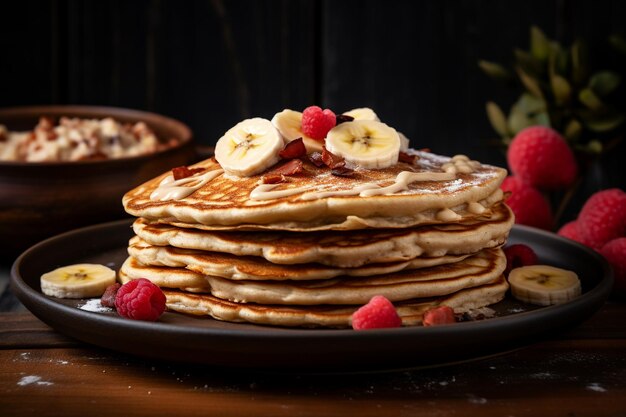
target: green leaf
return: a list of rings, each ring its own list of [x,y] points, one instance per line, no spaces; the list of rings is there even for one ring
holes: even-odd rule
[[[587,150],[589,153],[600,154],[602,153],[603,149],[603,145],[599,140],[595,139],[592,139],[587,145]]]
[[[509,136],[508,128],[506,118],[502,110],[496,103],[490,101],[486,103],[486,111],[490,122],[493,128],[500,136],[505,137]]]
[[[605,105],[590,88],[585,88],[579,92],[579,98],[580,102],[584,104],[588,109],[595,111],[603,111],[606,107]]]
[[[511,80],[512,76],[510,72],[505,68],[501,65],[497,63],[483,60],[479,60],[478,65],[482,70],[485,74],[497,80],[504,81],[506,82]]]
[[[587,78],[588,70],[588,52],[586,44],[581,40],[576,40],[572,45],[570,50],[571,54],[572,64],[572,78],[575,85],[582,85]]]
[[[610,71],[603,71],[593,74],[589,82],[589,88],[592,89],[595,94],[600,97],[605,97],[614,91],[620,85],[621,81],[620,75],[614,72]]]
[[[552,91],[554,95],[556,103],[560,105],[566,104],[570,100],[571,96],[571,87],[566,79],[561,76],[557,74],[553,74],[550,79]]]
[[[565,128],[564,133],[565,138],[570,141],[575,142],[579,140],[582,134],[583,128],[582,124],[576,119],[571,119],[568,123]]]
[[[532,56],[536,59],[544,63],[548,58],[550,54],[550,42],[542,31],[536,26],[532,26],[530,29],[530,48]]]
[[[543,98],[543,94],[538,81],[527,74],[522,68],[518,67],[517,72],[521,82],[528,91],[532,94],[539,98]]]
[[[550,119],[547,112],[546,103],[541,99],[524,92],[512,107],[508,119],[509,132],[514,135],[526,127],[534,125],[539,125],[550,126]]]
[[[569,60],[568,52],[564,50],[559,43],[554,41],[549,45],[551,45],[550,54],[548,60],[548,68],[550,74],[559,74],[557,75],[567,76]]]
[[[586,127],[594,132],[603,133],[609,132],[619,127],[626,119],[625,115],[614,112],[599,116],[588,111],[583,113],[581,110],[580,114]]]
[[[522,68],[525,72],[534,76],[540,75],[544,73],[544,68],[542,65],[542,63],[529,53],[523,50],[517,48],[514,49],[514,53],[516,61],[518,67]]]
[[[626,40],[623,36],[619,35],[616,34],[609,37],[609,42],[613,47],[615,49],[619,52],[626,55]]]

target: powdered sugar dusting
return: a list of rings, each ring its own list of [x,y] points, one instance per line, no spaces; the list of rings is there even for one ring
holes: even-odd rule
[[[586,386],[586,389],[597,392],[607,392],[607,389],[601,386],[600,384],[596,383],[591,383]]]
[[[47,381],[43,381],[41,376],[33,375],[29,375],[21,378],[17,383],[17,385],[21,386],[25,386],[29,385],[34,384],[42,386],[46,386],[53,385],[53,382]]]
[[[81,309],[86,311],[102,313],[112,312],[113,310],[114,309],[104,306],[103,305],[102,307],[100,298],[96,298],[88,300],[85,304],[84,304],[78,307]]]

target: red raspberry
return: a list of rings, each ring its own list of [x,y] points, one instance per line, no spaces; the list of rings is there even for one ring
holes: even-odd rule
[[[379,328],[387,328],[400,327],[402,322],[393,305],[387,298],[381,295],[376,295],[366,304],[353,313],[352,318],[352,327],[356,330],[361,330]]]
[[[504,275],[508,277],[511,270],[520,267],[537,264],[537,256],[533,249],[526,245],[522,244],[514,244],[504,248],[504,252],[506,257],[507,263]]]
[[[455,323],[456,321],[454,311],[451,307],[447,306],[440,306],[428,310],[424,313],[422,321],[423,326],[433,326],[437,325]]]
[[[581,243],[581,238],[578,231],[578,221],[570,221],[562,226],[558,231],[558,235],[562,236]]]
[[[566,142],[557,132],[550,128],[542,126],[531,126],[518,133],[510,144],[507,154],[507,160],[513,174],[534,187],[545,189],[557,189],[566,187],[575,181],[578,169],[574,154]]]
[[[626,296],[626,236],[611,240],[603,246],[600,252],[612,266],[614,273],[614,289],[618,295]]]
[[[132,280],[121,286],[117,292],[115,300],[115,305],[119,315],[128,318],[137,320],[156,321],[165,309],[166,299],[164,294],[158,286],[146,279],[140,278],[141,279]]]
[[[310,106],[305,109],[302,116],[301,129],[303,133],[311,138],[322,141],[324,140],[327,134],[336,124],[336,116],[331,110],[327,109],[323,110],[317,106]]]
[[[531,226],[543,229],[550,230],[552,226],[553,221],[551,208],[548,202],[540,192],[531,186],[523,182],[517,177],[509,176],[502,182],[501,189],[506,192],[511,192],[510,196],[506,199],[506,203],[513,211],[516,217],[515,223]]]
[[[611,240],[626,235],[626,193],[619,189],[614,188],[598,192],[591,196],[584,205],[578,217],[578,231],[582,242],[595,249],[600,251],[604,244]]]

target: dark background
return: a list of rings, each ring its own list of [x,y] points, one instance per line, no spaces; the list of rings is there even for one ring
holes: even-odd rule
[[[251,116],[271,117],[284,108],[302,109],[313,103],[339,111],[370,105],[385,122],[405,133],[417,148],[427,147],[440,154],[465,153],[482,161],[504,165],[503,153],[487,143],[496,136],[485,117],[484,103],[492,98],[507,111],[521,90],[509,90],[485,76],[476,65],[481,58],[509,64],[513,59],[513,47],[527,49],[530,25],[538,25],[550,37],[569,45],[579,35],[593,44],[604,44],[609,34],[626,32],[626,0],[538,0],[396,1],[286,0],[252,1],[200,0],[192,1],[152,0],[130,1],[23,0],[3,3],[0,22],[0,107],[36,104],[86,104],[120,106],[153,111],[180,119],[191,126],[199,143],[213,145],[223,132],[242,119]],[[598,186],[626,188],[623,165],[624,144],[605,158],[597,180]]]

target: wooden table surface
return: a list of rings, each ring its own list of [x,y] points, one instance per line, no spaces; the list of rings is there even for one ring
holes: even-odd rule
[[[326,376],[261,374],[217,370],[208,367],[168,363],[138,358],[97,348],[62,336],[27,312],[0,313],[0,416],[69,416],[116,415],[135,416],[218,415],[222,417],[248,415],[300,416],[317,415],[358,416],[394,415],[403,416],[454,416],[465,415],[488,416],[626,416],[626,304],[611,302],[577,328],[537,344],[497,357],[439,368],[375,374]]]

